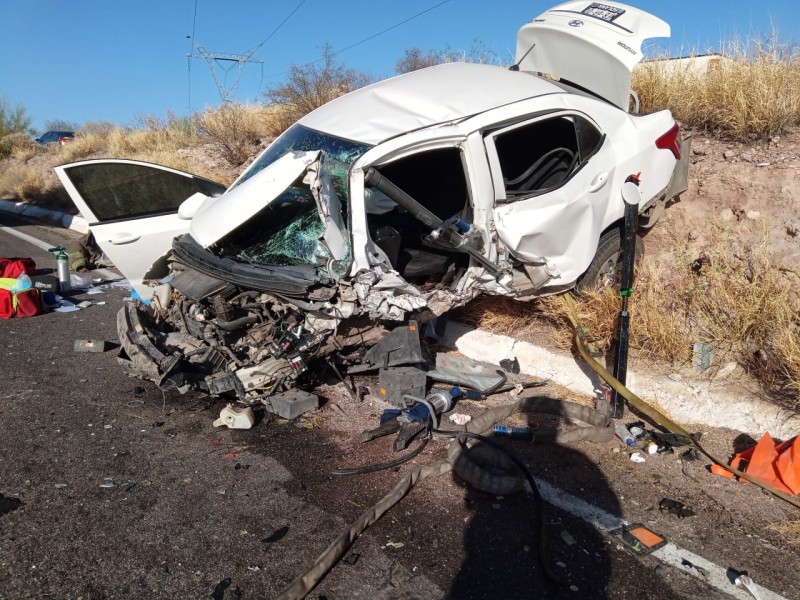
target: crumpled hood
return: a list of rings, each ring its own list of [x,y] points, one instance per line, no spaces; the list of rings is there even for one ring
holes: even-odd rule
[[[283,156],[251,178],[236,186],[217,198],[210,199],[197,211],[190,225],[190,234],[202,247],[207,248],[243,224],[266,207],[309,168],[319,157],[320,151],[289,153]]]

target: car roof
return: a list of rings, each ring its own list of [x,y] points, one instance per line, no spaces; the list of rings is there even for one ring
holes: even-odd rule
[[[339,137],[368,144],[376,144],[392,137],[437,124],[460,120],[502,106],[538,96],[567,92],[546,79],[492,65],[464,63],[448,63],[423,69],[389,79],[361,88],[334,100],[311,112],[299,121],[304,126]]]

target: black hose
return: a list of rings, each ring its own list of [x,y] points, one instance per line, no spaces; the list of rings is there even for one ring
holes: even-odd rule
[[[346,476],[353,475],[370,473],[395,467],[403,464],[420,454],[427,444],[430,438],[426,436],[415,449],[407,454],[399,458],[392,461],[359,467],[347,468],[339,468],[331,472],[332,475]]]
[[[518,469],[523,473],[531,488],[539,517],[537,556],[537,560],[545,576],[548,581],[558,583],[559,581],[546,560],[546,538],[545,534],[546,524],[546,515],[544,502],[533,477],[526,465],[513,453],[502,445],[492,439],[477,433],[462,431],[449,431],[434,429],[431,434],[441,437],[450,438],[469,438],[478,440],[501,452],[511,460]]]
[[[214,325],[226,331],[232,331],[249,324],[257,323],[259,320],[258,316],[254,315],[248,315],[232,321],[221,321],[217,320],[213,322]]]

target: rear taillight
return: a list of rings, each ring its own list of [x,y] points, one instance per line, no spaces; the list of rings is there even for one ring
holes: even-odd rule
[[[658,138],[655,143],[659,149],[666,149],[671,151],[677,160],[680,160],[681,155],[680,127],[676,122],[669,130]]]

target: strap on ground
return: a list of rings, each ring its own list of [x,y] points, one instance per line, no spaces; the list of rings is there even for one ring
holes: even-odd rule
[[[575,330],[575,340],[579,352],[588,365],[612,388],[628,401],[629,405],[648,417],[655,423],[673,433],[685,435],[697,449],[711,461],[737,476],[759,487],[794,506],[800,509],[800,498],[794,497],[719,460],[704,449],[700,443],[692,437],[688,431],[633,393],[612,375],[598,359],[587,348],[588,342],[580,336],[579,331],[585,331],[580,324],[575,304],[571,294],[567,293],[563,295],[567,307],[569,318]]]

